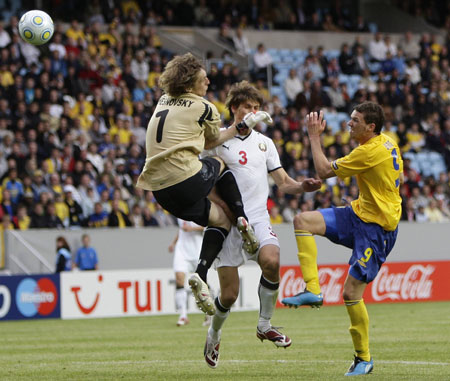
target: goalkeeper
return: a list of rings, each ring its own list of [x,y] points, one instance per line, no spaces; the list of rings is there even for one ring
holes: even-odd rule
[[[203,98],[206,93],[210,82],[200,61],[190,53],[175,57],[169,62],[160,78],[159,83],[165,94],[160,98],[148,125],[146,137],[146,161],[137,183],[137,187],[152,191],[157,202],[166,210],[177,217],[206,227],[196,273],[188,280],[200,309],[210,315],[215,314],[215,307],[207,285],[207,272],[219,252],[232,224],[236,224],[250,254],[256,253],[259,243],[245,214],[240,192],[232,173],[226,170],[224,162],[219,157],[208,157],[200,160],[198,156],[204,149],[210,149],[220,145],[237,134],[239,130],[253,128],[258,122],[271,119],[266,112],[249,113],[241,124],[234,124],[225,130],[220,131],[221,123],[219,114],[215,106]],[[207,198],[214,185],[221,197],[233,214],[232,221],[221,207]]]

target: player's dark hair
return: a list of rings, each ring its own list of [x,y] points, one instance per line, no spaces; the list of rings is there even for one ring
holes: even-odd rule
[[[229,111],[233,116],[232,107],[238,108],[240,104],[250,100],[256,102],[261,106],[263,103],[263,98],[259,91],[252,85],[247,81],[243,81],[239,82],[232,85],[228,93],[226,101],[226,106]]]
[[[183,94],[192,90],[194,87],[198,74],[204,67],[201,61],[189,53],[183,55],[174,57],[171,61],[168,62],[159,80],[159,85],[164,92],[173,97],[178,97]]]
[[[367,101],[360,104],[355,107],[354,110],[362,114],[364,118],[365,123],[368,124],[374,123],[375,125],[374,133],[378,135],[381,131],[383,127],[385,121],[385,117],[384,112],[381,106],[374,102]]]

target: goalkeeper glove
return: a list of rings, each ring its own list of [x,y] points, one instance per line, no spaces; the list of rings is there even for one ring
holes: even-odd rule
[[[258,111],[255,113],[251,112],[245,115],[245,116],[241,122],[236,125],[237,130],[240,132],[245,129],[253,129],[256,125],[257,123],[262,122],[267,123],[265,124],[270,124],[272,123],[272,119],[269,113],[268,113],[264,111]]]

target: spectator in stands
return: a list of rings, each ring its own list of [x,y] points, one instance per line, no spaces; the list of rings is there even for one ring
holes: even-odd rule
[[[382,62],[386,57],[386,51],[387,49],[384,41],[382,40],[380,32],[376,32],[373,39],[369,43],[368,51],[372,62]]]
[[[82,246],[77,250],[75,259],[74,263],[74,267],[78,268],[80,270],[85,271],[98,270],[98,258],[96,250],[90,245],[91,239],[88,234],[82,234]]]
[[[412,59],[416,60],[419,58],[420,52],[420,47],[416,40],[415,40],[413,35],[411,31],[406,31],[402,39],[400,41],[399,46],[403,51],[406,59],[408,60]]]
[[[432,198],[428,200],[428,206],[424,209],[424,213],[427,218],[427,221],[436,223],[445,222],[446,220],[442,212],[441,211],[438,207],[437,201],[433,198]]]
[[[235,35],[233,38],[233,44],[236,50],[236,52],[244,56],[248,56],[250,53],[250,46],[247,37],[244,35],[243,30],[241,27],[237,27],[235,31]]]
[[[116,199],[112,201],[112,209],[108,217],[108,226],[111,227],[116,227],[123,228],[132,226],[132,225],[127,214],[126,214],[120,209],[119,205],[119,201],[120,200]]]
[[[272,66],[273,62],[273,58],[267,51],[263,43],[259,43],[257,46],[257,50],[253,56],[254,70],[254,79],[261,79],[267,82],[267,71],[269,67],[272,68],[272,74],[275,75],[273,72],[274,71]]]
[[[57,215],[55,205],[51,202],[47,204],[46,209],[47,212],[45,216],[45,227],[48,228],[56,229],[60,229],[64,228],[63,222],[61,220]]]
[[[293,106],[296,98],[299,93],[303,91],[303,85],[299,77],[295,68],[292,68],[289,70],[289,74],[284,83],[284,90],[286,94],[288,102],[288,106]]]
[[[347,43],[343,43],[345,44],[342,44],[340,53],[339,58],[339,65],[343,74],[353,74],[355,70],[355,60],[354,62],[355,57],[354,56],[351,52],[349,47]]]
[[[131,226],[136,227],[140,227],[144,226],[144,222],[142,213],[141,208],[138,204],[134,204],[131,209],[131,213],[130,213],[129,217],[131,224]]]
[[[322,24],[322,28],[324,31],[337,32],[341,31],[341,28],[339,27],[334,23],[332,15],[330,13],[326,13]]]
[[[407,61],[407,66],[405,70],[405,73],[408,77],[410,82],[414,85],[420,82],[421,80],[421,72],[414,59],[409,59],[411,60]]]
[[[82,209],[80,205],[74,198],[71,190],[65,188],[64,190],[65,194],[65,202],[68,208],[69,214],[69,226],[72,227],[80,227],[82,222]]]
[[[103,207],[101,202],[96,202],[94,206],[94,213],[92,213],[89,217],[88,222],[88,226],[91,227],[104,227],[108,226],[108,214],[107,212],[103,210]]]
[[[56,240],[57,257],[56,260],[56,268],[55,272],[58,273],[64,271],[72,271],[72,259],[69,245],[66,240],[63,236],[58,236]]]

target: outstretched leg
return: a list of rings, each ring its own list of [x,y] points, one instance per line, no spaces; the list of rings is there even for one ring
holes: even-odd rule
[[[294,217],[294,224],[295,234],[298,251],[298,257],[301,269],[306,286],[304,291],[292,297],[284,298],[281,303],[290,306],[294,306],[309,305],[313,307],[320,307],[323,303],[323,296],[322,296],[319,282],[317,262],[317,248],[314,237],[314,234],[324,235],[326,228],[325,222],[321,212],[310,212],[300,213]]]

